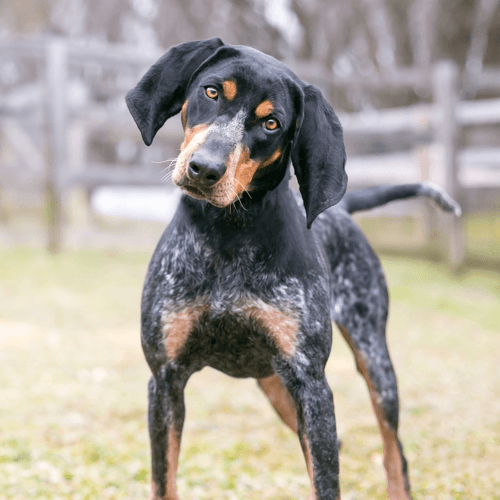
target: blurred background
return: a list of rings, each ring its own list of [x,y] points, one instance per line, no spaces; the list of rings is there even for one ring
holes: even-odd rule
[[[149,447],[146,424],[146,386],[149,374],[139,343],[141,286],[152,250],[176,206],[179,194],[168,179],[170,160],[177,156],[183,132],[178,116],[169,120],[147,148],[124,104],[124,95],[171,45],[218,35],[226,43],[251,45],[287,63],[303,80],[319,86],[336,111],[345,130],[349,189],[430,180],[444,187],[463,207],[462,219],[440,213],[425,200],[404,201],[356,216],[381,257],[390,288],[391,310],[387,334],[401,394],[401,434],[416,500],[492,500],[500,490],[500,202],[500,0],[1,0],[0,5],[0,499],[147,499],[150,479]],[[297,438],[283,427],[252,381],[233,380],[208,369],[194,376],[187,388],[187,413],[179,473],[179,497],[195,499],[296,499],[308,496],[308,480]],[[381,441],[366,390],[348,349],[335,331],[332,355],[326,373],[335,396],[338,427],[344,445],[340,456],[343,499],[386,499]]]
[[[81,246],[136,248],[153,243],[158,232],[143,224],[155,237],[151,239],[133,236],[140,228],[126,220],[169,221],[179,193],[163,180],[169,160],[176,157],[182,134],[178,118],[168,122],[150,149],[144,146],[122,99],[151,64],[171,46],[188,40],[220,36],[226,43],[251,45],[288,63],[301,78],[320,87],[338,113],[345,130],[350,188],[425,180],[435,181],[462,203],[465,216],[460,222],[436,214],[423,202],[401,203],[360,217],[372,219],[362,222],[378,247],[421,252],[446,259],[452,267],[459,267],[468,259],[499,263],[500,151],[500,10],[497,0],[358,0],[351,2],[316,0],[170,0],[87,1],[79,0],[4,0],[0,6],[0,239],[10,242],[48,246],[52,251]]]

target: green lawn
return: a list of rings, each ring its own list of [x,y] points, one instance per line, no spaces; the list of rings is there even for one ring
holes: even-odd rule
[[[54,258],[38,250],[0,250],[0,499],[147,499],[150,476],[149,451],[145,412],[148,372],[139,343],[139,301],[148,255],[72,251]],[[438,263],[392,257],[384,259],[392,300],[389,329],[389,344],[399,378],[401,401],[401,435],[409,462],[415,499],[449,499],[492,500],[500,497],[500,274],[471,269],[455,277]],[[187,388],[187,414],[178,482],[181,499],[306,499],[310,487],[297,438],[285,428],[251,380],[234,380],[208,369],[194,376]],[[363,382],[355,370],[352,356],[339,334],[335,333],[333,353],[326,371],[334,393],[339,431],[344,444],[341,454],[341,480],[344,500],[386,498],[380,439]]]

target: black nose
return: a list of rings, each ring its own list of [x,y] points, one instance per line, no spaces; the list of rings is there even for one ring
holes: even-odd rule
[[[226,166],[224,162],[214,156],[202,151],[195,151],[191,157],[188,167],[188,177],[204,187],[210,187],[216,184],[223,176],[226,170]]]

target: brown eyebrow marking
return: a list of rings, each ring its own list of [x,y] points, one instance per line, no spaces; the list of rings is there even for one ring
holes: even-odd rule
[[[272,102],[268,100],[265,100],[258,105],[255,111],[255,113],[258,118],[262,118],[270,114],[271,114],[274,109],[274,106]]]
[[[231,101],[235,98],[237,91],[237,86],[235,81],[231,80],[227,80],[223,82],[223,93],[224,97],[228,100]]]

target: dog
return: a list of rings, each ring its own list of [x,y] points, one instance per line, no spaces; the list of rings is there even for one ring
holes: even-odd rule
[[[171,179],[185,192],[152,257],[145,281],[141,309],[142,348],[152,373],[148,388],[148,422],[152,454],[152,499],[177,500],[176,475],[184,416],[184,389],[190,375],[208,365],[233,377],[254,377],[286,425],[298,434],[311,483],[311,500],[340,499],[338,446],[332,393],[323,372],[331,349],[333,320],[353,351],[359,373],[365,378],[383,441],[384,460],[390,500],[407,500],[411,498],[407,464],[398,435],[398,389],[385,338],[388,303],[387,287],[379,261],[349,214],[402,198],[427,195],[445,210],[458,212],[458,205],[440,188],[427,184],[382,187],[345,194],[347,182],[342,128],[335,113],[316,87],[303,83],[286,65],[250,47],[225,45],[219,38],[189,42],[173,47],[150,68],[135,88],[128,93],[125,100],[147,146],[166,120],[180,112],[185,136]],[[290,161],[299,183],[300,195],[289,189]]]

